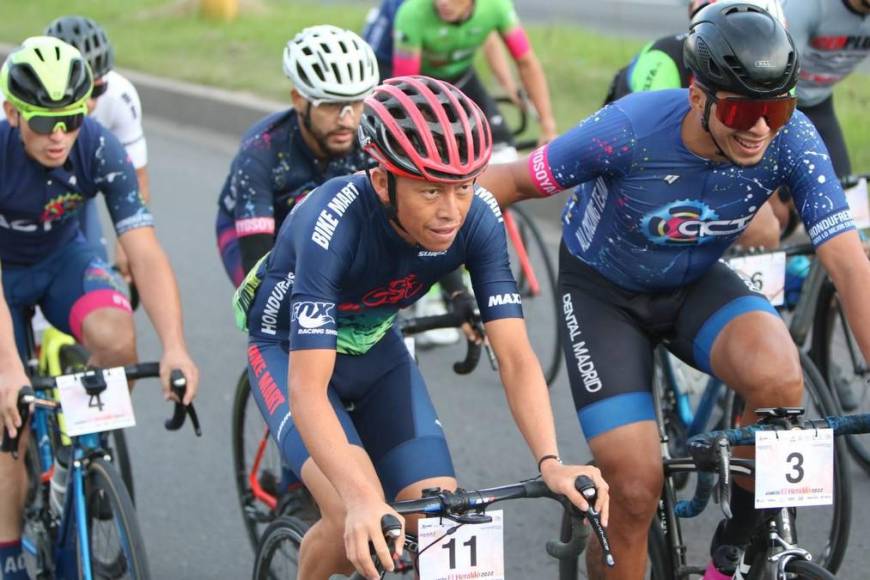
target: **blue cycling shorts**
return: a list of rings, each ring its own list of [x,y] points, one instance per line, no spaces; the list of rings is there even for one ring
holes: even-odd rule
[[[445,436],[419,370],[406,348],[398,331],[394,328],[366,353],[358,356],[337,354],[333,376],[328,387],[328,397],[350,443],[364,448],[373,462],[388,501],[393,501],[400,490],[422,480],[437,477],[454,477],[454,471]],[[254,397],[284,458],[296,475],[300,476],[302,466],[310,456],[295,425],[288,403],[289,342],[257,338],[248,343],[248,371]]]

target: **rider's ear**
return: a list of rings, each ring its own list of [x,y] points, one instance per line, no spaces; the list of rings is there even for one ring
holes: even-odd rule
[[[703,114],[707,96],[703,90],[694,82],[689,85],[689,93],[688,97],[691,108],[700,114]]]
[[[387,171],[383,167],[379,166],[369,170],[370,180],[375,191],[382,203],[389,204],[389,197]]]
[[[12,127],[18,127],[19,116],[18,112],[12,104],[8,101],[3,101],[3,109],[7,120]]]

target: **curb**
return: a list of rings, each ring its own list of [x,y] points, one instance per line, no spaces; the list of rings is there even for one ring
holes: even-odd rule
[[[253,124],[266,115],[288,108],[291,104],[264,99],[247,92],[236,92],[159,77],[145,73],[119,68],[118,71],[132,82],[138,91],[146,118],[152,115],[179,125],[194,126],[238,138]],[[0,61],[4,60],[15,45],[0,44]]]

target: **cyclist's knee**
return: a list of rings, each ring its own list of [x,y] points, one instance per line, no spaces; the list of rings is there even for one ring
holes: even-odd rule
[[[103,366],[110,364],[120,364],[133,361],[135,357],[136,342],[135,337],[135,328],[131,314],[123,310],[110,308],[103,308],[94,311],[87,316],[82,325],[82,338],[84,345],[93,355],[96,363]]]

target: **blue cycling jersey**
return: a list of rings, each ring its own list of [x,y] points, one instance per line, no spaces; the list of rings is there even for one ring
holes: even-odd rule
[[[220,212],[235,222],[238,237],[257,234],[274,234],[297,200],[331,177],[348,174],[371,165],[372,161],[362,150],[356,147],[346,155],[331,159],[326,164],[317,159],[302,137],[297,113],[293,108],[266,117],[254,124],[243,137],[239,151],[233,161],[219,198]]]
[[[476,188],[469,212],[452,246],[446,252],[434,252],[406,243],[388,222],[384,209],[365,174],[330,179],[294,209],[280,230],[271,253],[253,270],[237,293],[237,306],[249,300],[256,289],[248,320],[251,337],[289,341],[291,349],[328,348],[346,354],[364,354],[390,330],[398,309],[409,306],[425,294],[427,289],[445,275],[463,264],[468,268],[483,321],[522,316],[521,300],[509,266],[502,216],[494,197],[486,189]]]
[[[746,227],[761,206],[779,186],[788,186],[812,241],[817,246],[843,232],[854,229],[851,214],[826,150],[814,126],[798,111],[772,141],[760,163],[747,167],[709,161],[687,150],[681,138],[681,124],[689,109],[687,89],[630,94],[592,115],[575,128],[529,156],[529,171],[540,192],[548,194],[579,185],[563,210],[563,239],[570,252],[619,286],[638,293],[676,289],[702,277]]]
[[[153,226],[152,216],[140,198],[137,177],[127,154],[117,138],[95,121],[86,117],[66,163],[59,168],[46,168],[26,154],[18,129],[10,126],[6,121],[0,122],[0,261],[5,265],[29,266],[36,263],[73,241],[79,231],[78,215],[87,200],[103,192],[117,235],[136,228]]]
[[[362,33],[362,38],[372,47],[379,62],[391,64],[393,56],[393,24],[399,8],[405,0],[383,0],[382,4],[374,13],[367,23]]]

